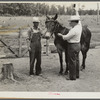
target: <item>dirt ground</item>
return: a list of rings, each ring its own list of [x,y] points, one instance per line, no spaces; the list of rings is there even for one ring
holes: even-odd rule
[[[17,78],[18,82],[12,83],[6,80],[7,81],[0,82],[0,89],[1,93],[3,91],[29,92],[27,91],[34,92],[51,92],[49,91],[56,92],[100,92],[100,69],[100,47],[95,47],[97,48],[91,49],[89,51],[87,57],[86,64],[86,68],[84,71],[80,71],[80,78],[75,81],[66,80],[66,75],[59,76],[58,74],[60,69],[58,53],[50,53],[49,56],[43,55],[42,56],[42,76],[35,76],[35,75],[30,77],[29,74],[29,57],[19,58],[12,58],[6,59],[8,58],[2,59],[0,59],[0,68],[3,66],[2,65],[2,63],[7,62],[12,62],[15,70],[14,69],[14,73],[19,77]],[[8,33],[10,30],[18,30],[20,26],[23,29],[23,27],[25,28],[29,26],[31,26],[32,18],[30,17],[10,17],[12,18],[6,17],[0,17],[0,19],[5,21],[6,22],[3,26],[2,30],[0,30],[0,35],[8,35]],[[100,42],[100,24],[98,25],[97,26],[97,20],[96,22],[97,16],[81,16],[82,18],[82,24],[88,26],[92,33],[92,37],[91,42],[92,43]],[[18,45],[18,37],[19,33],[15,31],[14,32],[10,31],[12,32],[9,34],[13,34],[9,37],[13,37],[11,39],[7,38],[9,40],[4,39],[9,45],[10,46],[14,46]],[[59,20],[60,24],[61,22],[64,26],[68,27],[69,25],[67,19],[70,17],[68,16],[59,16],[58,20]],[[45,20],[45,17],[40,17],[41,21],[40,25],[43,29],[45,25],[43,24]],[[0,57],[3,53],[1,52],[8,52],[9,50],[8,51],[4,48],[5,49],[0,50]],[[82,58],[80,53],[80,63],[81,65]],[[22,30],[24,34],[25,36],[25,32],[26,30]],[[6,27],[9,31],[6,32]],[[64,63],[64,70],[65,68],[65,61]],[[1,69],[0,69],[0,74],[1,73]],[[1,21],[0,24],[1,25],[2,25]],[[14,38],[16,35],[16,39]],[[2,77],[1,74],[0,75],[0,77]],[[66,18],[66,22],[65,20]],[[12,20],[9,20],[10,19]]]
[[[80,78],[75,81],[66,80],[66,76],[64,75],[60,76],[58,75],[59,69],[59,61],[58,54],[56,53],[52,53],[48,55],[50,56],[42,55],[42,76],[29,76],[29,57],[21,58],[16,58],[4,59],[0,59],[0,63],[8,62],[8,61],[13,63],[13,64],[15,71],[16,75],[21,79],[18,79],[19,82],[18,83],[0,82],[0,91],[22,91],[27,92],[25,91],[40,92],[51,92],[49,91],[56,92],[100,92],[100,57],[100,47],[96,47],[95,49],[90,49],[87,56],[86,65],[86,69],[84,71],[80,71]],[[80,64],[82,59],[81,54],[80,55]],[[64,63],[64,69],[65,67],[65,61]]]

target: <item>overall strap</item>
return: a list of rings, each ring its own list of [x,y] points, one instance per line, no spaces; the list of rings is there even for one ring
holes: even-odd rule
[[[33,36],[35,32],[32,26],[31,28],[31,34],[30,38],[32,39]],[[36,29],[40,31],[40,29],[38,28]]]

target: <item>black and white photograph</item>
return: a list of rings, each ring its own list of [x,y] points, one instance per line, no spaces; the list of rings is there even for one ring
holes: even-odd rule
[[[84,92],[93,93],[100,92],[100,14],[100,2],[84,1],[85,2],[80,1],[76,2],[64,1],[39,1],[23,2],[15,1],[17,2],[11,1],[13,2],[0,2],[0,93],[5,92],[9,93],[10,92],[17,92],[21,93],[22,92],[33,93],[39,92],[40,94],[46,92],[48,96],[56,96],[58,97],[64,94],[76,92],[77,93],[86,93]],[[0,95],[0,97],[4,97],[4,95]]]

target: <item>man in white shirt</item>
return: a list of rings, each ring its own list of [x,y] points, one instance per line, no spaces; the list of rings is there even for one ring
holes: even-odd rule
[[[70,17],[72,18],[68,21],[70,21],[70,27],[71,25],[72,29],[70,29],[69,33],[67,35],[63,35],[60,33],[58,33],[58,36],[62,37],[63,40],[67,40],[68,42],[68,56],[69,70],[69,77],[67,77],[67,80],[76,80],[76,78],[79,78],[79,58],[80,44],[80,40],[82,31],[82,27],[80,23],[79,24],[80,17],[76,15]]]

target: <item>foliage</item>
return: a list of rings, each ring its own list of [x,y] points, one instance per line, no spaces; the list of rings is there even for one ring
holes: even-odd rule
[[[67,7],[59,5],[55,6],[56,5],[52,5],[50,6],[44,3],[0,3],[0,15],[5,15],[20,16],[39,16],[49,14],[49,15],[53,15],[57,13],[60,15],[66,15],[64,14],[71,15],[72,11],[72,7],[71,6]],[[87,15],[85,14],[92,15],[96,15],[97,13],[97,11],[95,10],[85,10],[79,9],[79,13],[82,15]]]

